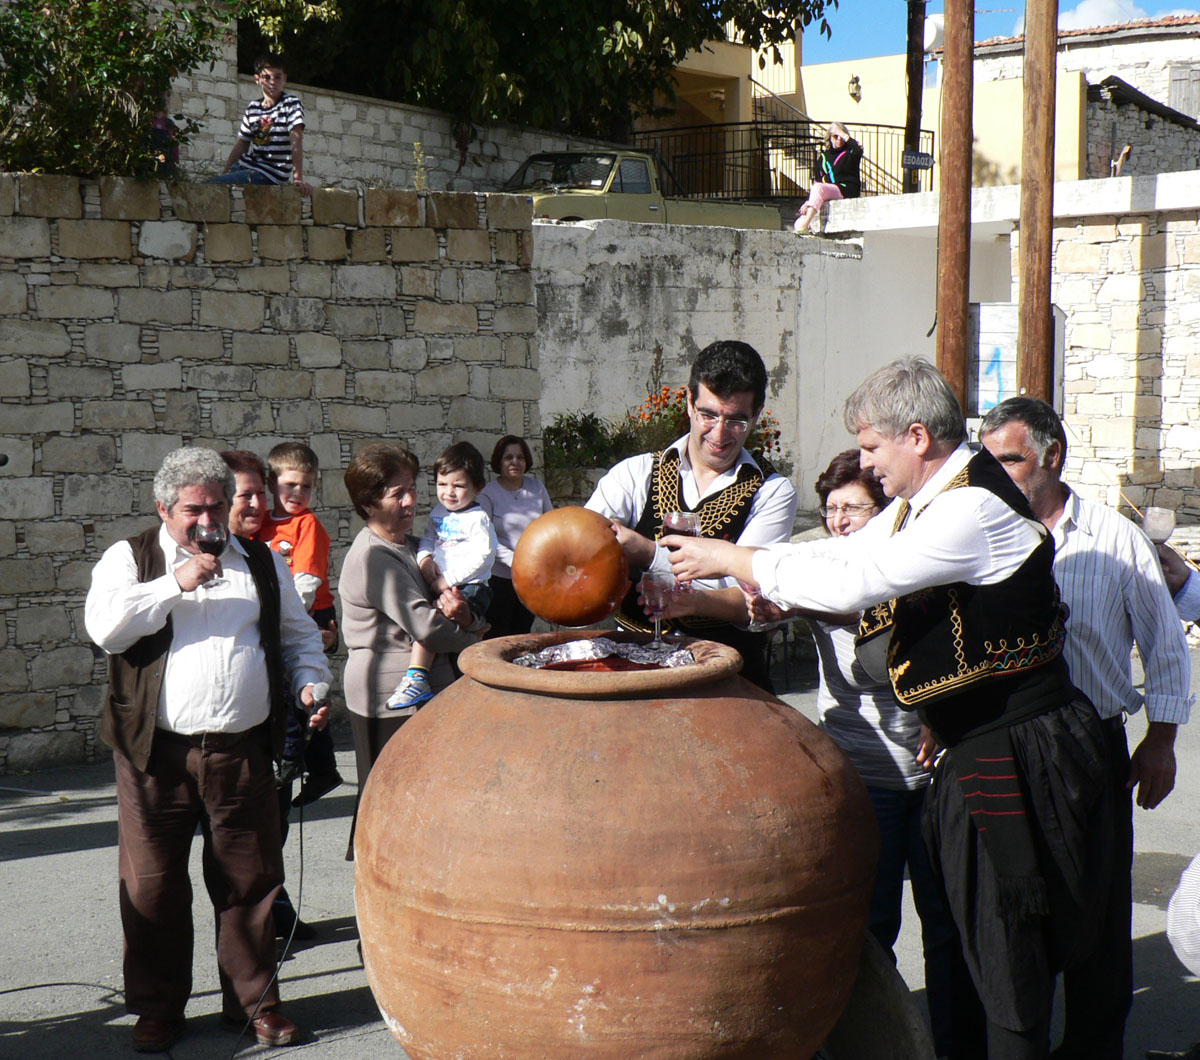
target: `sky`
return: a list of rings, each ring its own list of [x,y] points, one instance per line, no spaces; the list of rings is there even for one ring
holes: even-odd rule
[[[906,48],[907,0],[840,0],[839,6],[826,15],[833,35],[828,40],[812,27],[804,36],[803,63],[812,64],[903,53]],[[1059,0],[1059,28],[1066,29],[1117,24],[1147,17],[1200,13],[1199,9],[1143,1],[1145,6],[1126,0]],[[975,40],[1018,34],[1023,24],[1024,0],[976,0]],[[944,6],[939,0],[928,0],[927,15],[941,13]]]

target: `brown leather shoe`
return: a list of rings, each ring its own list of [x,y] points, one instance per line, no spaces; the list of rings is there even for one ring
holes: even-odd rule
[[[162,1020],[143,1015],[138,1018],[133,1030],[133,1050],[139,1052],[164,1052],[171,1048],[183,1034],[186,1021],[182,1018]]]
[[[268,1011],[257,1016],[250,1022],[250,1026],[259,1044],[270,1046],[284,1046],[294,1044],[300,1040],[301,1034],[298,1026],[277,1011]],[[223,1022],[229,1029],[239,1031],[246,1025],[246,1017],[235,1014],[223,1014]]]

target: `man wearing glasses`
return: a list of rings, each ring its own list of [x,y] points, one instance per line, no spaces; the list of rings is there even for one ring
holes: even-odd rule
[[[687,398],[689,432],[660,453],[647,453],[619,462],[598,484],[586,506],[610,519],[630,565],[634,586],[616,617],[623,629],[646,630],[649,622],[637,601],[637,584],[645,570],[670,570],[668,551],[657,544],[669,512],[694,512],[700,519],[699,535],[754,546],[786,542],[790,537],[798,499],[790,483],[745,450],[745,442],[765,404],[767,372],[759,354],[745,342],[719,340],[700,351],[691,369]],[[745,678],[769,690],[765,633],[748,631],[745,599],[734,578],[693,581],[691,592],[676,592],[666,614],[684,632],[731,645],[743,655]]]

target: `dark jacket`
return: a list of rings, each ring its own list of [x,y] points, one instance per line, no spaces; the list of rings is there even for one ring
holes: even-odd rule
[[[815,180],[825,183],[833,183],[837,185],[845,198],[855,198],[861,196],[860,165],[863,153],[862,146],[851,137],[841,148],[826,146],[820,153],[814,175]]]
[[[160,691],[173,633],[170,617],[159,631],[139,640],[124,652],[109,657],[110,678],[108,696],[100,731],[101,738],[111,747],[125,755],[139,771],[145,771],[151,755]],[[272,703],[270,715],[272,743],[276,758],[281,754],[286,723],[285,680],[281,643],[279,585],[270,548],[261,543],[239,538],[247,550],[248,565],[258,592],[260,604],[260,635],[267,663]],[[158,525],[128,539],[136,562],[139,582],[150,581],[166,574],[163,552],[158,543]]]

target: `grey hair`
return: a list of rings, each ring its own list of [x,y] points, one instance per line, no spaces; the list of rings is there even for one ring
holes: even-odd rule
[[[1012,422],[1018,422],[1026,427],[1031,447],[1037,455],[1039,465],[1043,465],[1047,451],[1054,442],[1059,442],[1061,459],[1065,463],[1067,440],[1061,418],[1049,404],[1038,399],[1022,396],[1018,396],[1002,401],[986,414],[980,424],[979,433],[980,439]]]
[[[894,361],[870,375],[847,399],[844,408],[844,424],[852,434],[869,427],[886,437],[895,438],[901,435],[914,423],[922,423],[935,440],[956,443],[966,439],[965,424],[961,406],[946,380],[936,368],[922,358],[914,356]]]
[[[155,499],[169,511],[175,504],[182,489],[193,485],[221,486],[228,501],[235,493],[235,475],[216,451],[197,447],[186,447],[172,451],[167,455],[155,476],[153,485]]]

